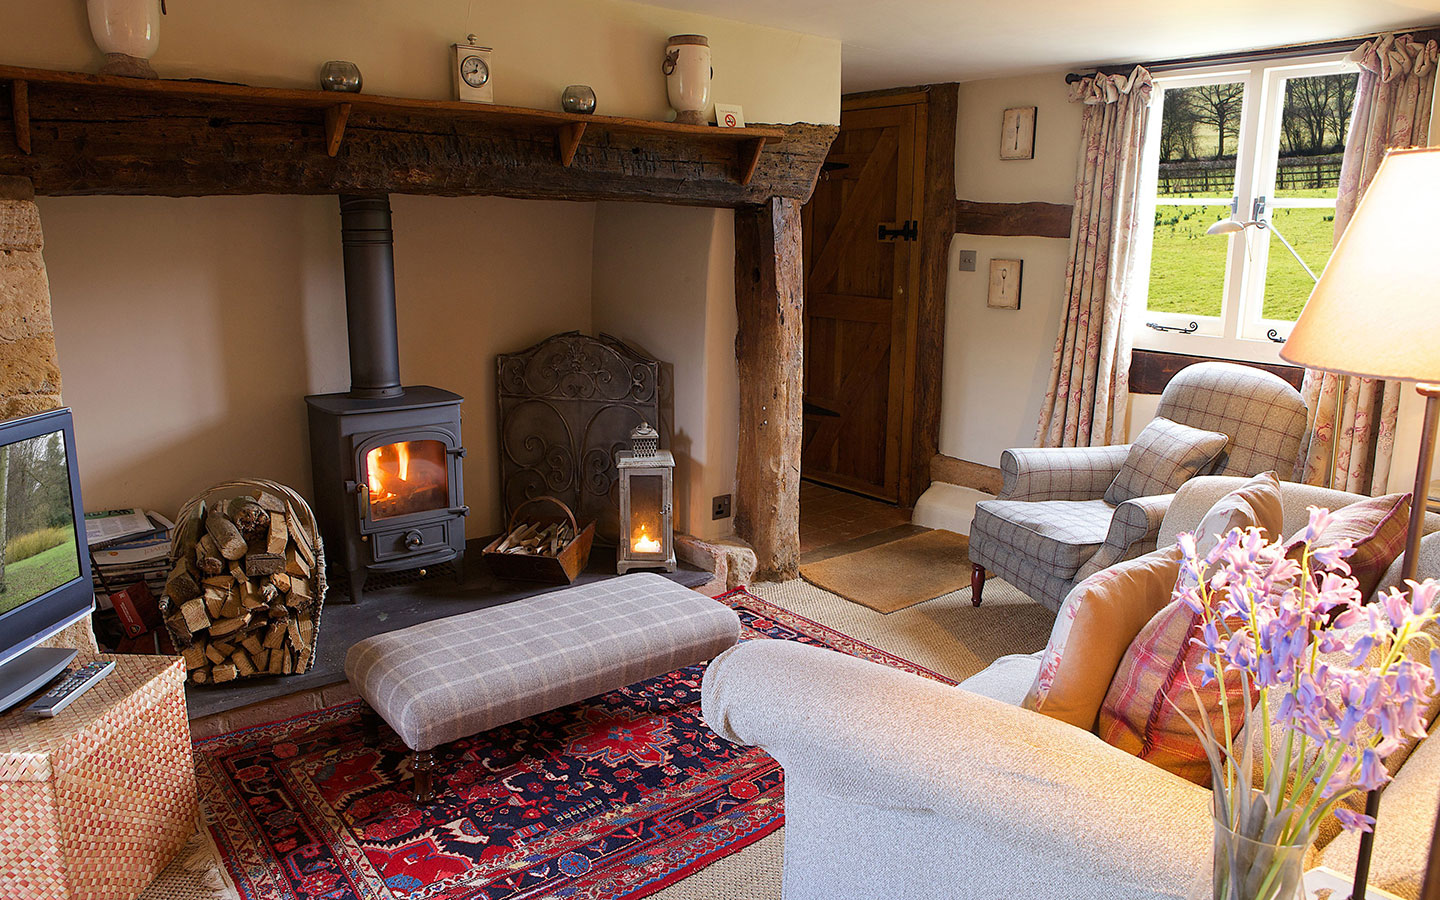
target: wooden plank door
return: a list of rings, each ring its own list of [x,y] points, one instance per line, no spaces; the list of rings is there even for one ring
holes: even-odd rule
[[[925,105],[890,101],[892,105],[843,108],[839,134],[827,158],[826,171],[804,211],[805,306],[803,476],[894,502],[898,500],[902,461],[909,451],[910,397],[914,374],[915,312],[920,256],[917,238],[883,236],[882,229],[906,231],[905,224],[921,220]]]

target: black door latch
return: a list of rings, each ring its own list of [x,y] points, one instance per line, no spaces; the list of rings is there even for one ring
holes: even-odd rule
[[[884,241],[896,239],[913,242],[918,240],[918,220],[908,220],[898,228],[891,228],[883,223],[878,226],[878,240]]]

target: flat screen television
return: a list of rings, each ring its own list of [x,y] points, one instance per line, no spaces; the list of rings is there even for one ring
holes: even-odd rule
[[[91,612],[94,600],[76,460],[72,415],[68,408],[0,423],[0,712],[46,683],[68,664],[76,652],[35,646]]]

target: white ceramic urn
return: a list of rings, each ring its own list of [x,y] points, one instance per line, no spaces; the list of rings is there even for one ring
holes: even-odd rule
[[[100,50],[106,54],[106,61],[100,70],[101,74],[108,74],[155,78],[156,74],[148,61],[158,49],[160,20],[162,13],[162,0],[87,0],[88,18],[93,37]]]
[[[708,38],[702,35],[687,34],[669,37],[662,70],[666,76],[669,103],[676,112],[676,122],[699,125],[706,123],[706,111],[709,105],[711,80],[713,73]]]

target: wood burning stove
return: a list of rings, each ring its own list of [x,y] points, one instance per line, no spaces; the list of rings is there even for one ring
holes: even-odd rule
[[[400,385],[393,270],[393,235],[388,197],[340,196],[351,376],[350,392],[307,396],[316,513],[332,564],[345,566],[351,602],[358,602],[370,573],[405,571],[453,561],[461,577],[465,545],[464,520],[469,508],[464,505],[461,464],[465,452],[461,439],[460,396],[435,387]]]

